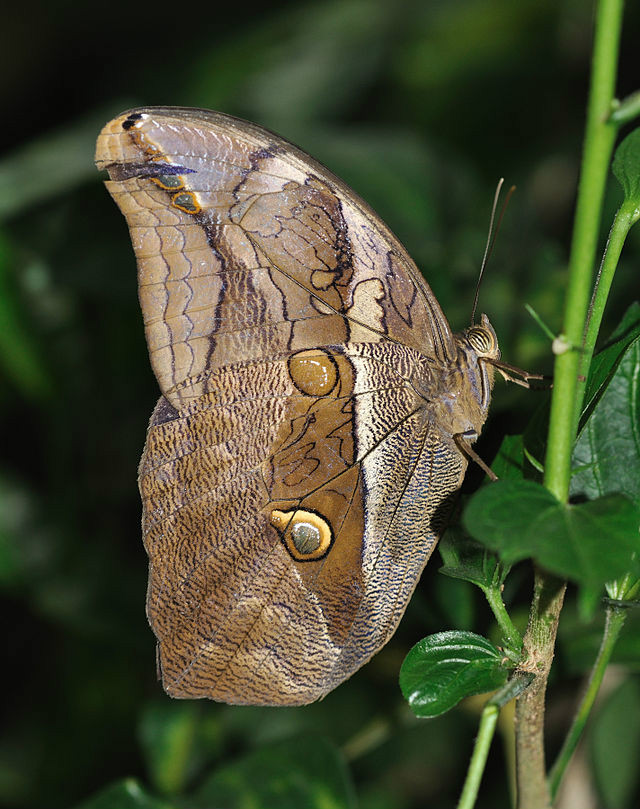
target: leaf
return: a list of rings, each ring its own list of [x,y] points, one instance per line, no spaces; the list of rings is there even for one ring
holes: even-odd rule
[[[492,470],[499,479],[522,479],[524,475],[525,462],[523,436],[521,435],[505,435],[497,454],[491,466]]]
[[[451,709],[463,698],[497,689],[506,683],[508,670],[503,664],[503,656],[499,649],[483,637],[469,631],[448,631],[428,636],[413,647],[405,658],[400,671],[400,687],[413,712],[420,717],[435,717]]]
[[[477,618],[478,605],[473,586],[469,581],[458,577],[448,578],[444,576],[436,576],[432,582],[433,589],[428,588],[429,592],[428,605],[425,605],[425,609],[428,613],[428,620],[436,621],[435,626],[449,625],[452,629],[468,629],[472,627]]]
[[[545,460],[550,411],[550,393],[542,394],[542,400],[535,410],[524,431],[523,438],[524,452],[533,459],[533,463],[529,462],[526,468],[526,478],[537,481],[542,482],[542,475],[534,465],[539,468],[543,466]]]
[[[580,434],[573,453],[572,464],[575,471],[571,483],[571,494],[573,498],[580,497],[590,499],[616,492],[624,494],[640,506],[640,340],[636,338],[626,349],[598,402]],[[634,311],[639,313],[640,307],[635,306]]]
[[[175,805],[153,797],[143,790],[135,779],[129,778],[108,787],[93,797],[79,805],[75,809],[175,809]]]
[[[611,694],[594,718],[590,739],[591,754],[596,784],[604,805],[624,809],[633,805],[633,799],[638,779],[638,761],[640,757],[640,688],[636,680],[629,679]]]
[[[117,109],[125,109],[129,105],[125,99],[103,108],[98,108],[57,130],[48,132],[40,138],[21,147],[0,161],[0,221],[21,212],[42,201],[58,197],[85,182],[95,182],[97,178],[93,161],[96,133],[105,122],[111,118]]]
[[[612,166],[613,173],[623,187],[625,200],[635,205],[640,205],[640,128],[637,128],[624,138],[616,150]]]
[[[604,347],[593,357],[590,368],[585,393],[583,413],[583,424],[591,413],[613,377],[623,357],[629,348],[640,336],[640,303],[634,302],[629,306],[620,323],[611,335]]]
[[[4,371],[9,382],[15,386],[26,399],[40,399],[53,394],[55,387],[30,322],[28,307],[21,298],[16,280],[23,268],[18,269],[12,245],[4,233],[0,231],[0,322],[3,326],[0,330],[0,366]]]
[[[210,809],[217,806],[227,809],[301,809],[348,809],[355,806],[354,790],[345,764],[336,748],[321,736],[307,735],[269,746],[249,754],[238,761],[216,771],[189,802],[190,809]]]
[[[576,505],[563,505],[545,488],[531,481],[498,481],[477,492],[468,504],[463,521],[468,531],[480,541],[497,552],[507,564],[531,557],[548,570],[575,581],[591,590],[598,589],[607,581],[638,567],[638,559],[632,560],[633,553],[640,551],[640,509],[624,495],[614,494]]]
[[[444,563],[439,572],[452,578],[468,581],[483,589],[494,586],[496,582],[502,584],[508,572],[508,567],[502,566],[496,555],[472,539],[464,532],[458,528],[450,527],[438,545],[441,557]]]
[[[468,581],[483,589],[502,585],[509,571],[509,566],[501,565],[498,558],[480,545],[465,532],[455,526],[448,528],[438,547],[444,564],[439,572],[450,577]],[[523,435],[506,435],[492,464],[492,469],[500,479],[509,479],[522,480],[525,463]]]
[[[199,715],[197,703],[183,701],[179,702],[163,700],[148,705],[142,714],[139,732],[142,748],[145,754],[151,782],[160,792],[167,794],[183,791],[189,772],[190,756],[192,751]]]
[[[277,129],[293,118],[300,120],[320,120],[333,117],[341,110],[347,110],[361,91],[375,76],[392,37],[393,12],[387,4],[371,3],[364,0],[334,0],[318,4],[299,4],[281,13],[281,24],[275,30],[272,39],[263,49],[258,69],[242,89],[243,103],[248,106],[252,117],[268,123]]]

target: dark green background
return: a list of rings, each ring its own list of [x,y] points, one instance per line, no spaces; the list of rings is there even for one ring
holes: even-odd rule
[[[436,554],[394,639],[369,665],[320,704],[298,710],[258,710],[170,702],[155,681],[154,641],[145,619],[146,560],[140,539],[136,467],[157,389],[148,365],[136,295],[135,268],[125,223],[100,183],[92,161],[95,138],[104,121],[136,104],[191,105],[222,110],[267,125],[313,154],[365,196],[403,240],[435,291],[455,330],[467,325],[495,184],[500,176],[517,185],[482,289],[480,308],[492,317],[506,360],[532,370],[551,370],[549,343],[523,309],[529,302],[556,331],[560,322],[590,59],[592,4],[578,0],[449,0],[341,0],[300,3],[107,3],[40,2],[3,9],[0,189],[0,577],[3,624],[4,714],[0,744],[0,806],[69,808],[118,778],[133,775],[154,790],[193,790],[206,774],[265,744],[316,731],[347,751],[360,806],[370,809],[452,806],[457,796],[478,718],[463,707],[438,720],[417,722],[403,706],[397,683],[398,666],[409,647],[427,633],[456,627],[489,632],[490,613],[472,587],[438,575]],[[579,677],[597,646],[597,631],[575,622],[571,602],[563,621],[549,721],[552,746],[568,720]],[[503,433],[520,431],[543,396],[497,383],[493,411],[478,451],[489,461]],[[636,227],[623,256],[607,315],[609,330],[638,292],[639,234]],[[637,90],[638,6],[629,5],[622,39],[619,95]],[[157,770],[158,740],[173,720],[187,727],[184,766],[171,755],[177,774],[164,783]],[[494,744],[480,806],[507,806],[501,746]],[[513,614],[524,621],[530,582],[526,568],[511,575],[506,595],[522,605]],[[621,642],[619,658],[638,669],[638,633],[629,632]],[[604,233],[622,195],[612,179],[607,196]],[[625,682],[628,704],[638,709],[637,679]]]

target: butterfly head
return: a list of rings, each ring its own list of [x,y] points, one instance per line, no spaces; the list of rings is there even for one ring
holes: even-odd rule
[[[482,314],[480,324],[473,324],[454,336],[459,350],[455,368],[459,373],[460,384],[465,388],[463,395],[468,404],[469,412],[477,410],[477,415],[472,418],[474,422],[481,418],[480,426],[484,420],[489,404],[494,376],[494,368],[492,364],[500,360],[500,351],[496,334],[487,316]]]
[[[467,350],[473,351],[479,360],[484,360],[489,362],[500,359],[500,352],[498,344],[497,336],[486,314],[482,314],[480,324],[473,324],[463,331],[460,336],[460,342],[466,343]]]

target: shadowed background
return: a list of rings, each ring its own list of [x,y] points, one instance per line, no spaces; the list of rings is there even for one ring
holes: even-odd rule
[[[154,642],[144,615],[146,560],[140,537],[136,467],[158,388],[149,368],[136,294],[135,265],[126,227],[93,166],[94,139],[105,121],[132,105],[187,105],[216,109],[266,125],[311,153],[356,189],[386,220],[421,267],[455,330],[467,326],[495,184],[500,176],[517,185],[481,292],[479,309],[491,315],[506,360],[532,370],[551,370],[549,342],[523,309],[529,302],[556,332],[560,328],[566,262],[582,134],[591,40],[592,8],[588,2],[361,0],[163,6],[115,1],[102,11],[70,2],[15,4],[3,11],[2,96],[4,109],[0,164],[0,572],[6,677],[0,756],[0,806],[68,808],[128,775],[156,794],[189,793],[219,769],[289,738],[326,739],[346,756],[359,807],[376,809],[450,805],[456,800],[478,719],[471,704],[437,720],[418,722],[402,707],[397,670],[409,647],[427,633],[455,627],[487,632],[491,614],[471,586],[439,576],[436,553],[396,636],[380,655],[321,704],[302,709],[253,709],[168,701],[155,680]],[[574,621],[570,612],[562,619],[558,669],[565,679],[548,719],[563,728],[580,674],[592,659],[599,633]],[[498,383],[490,420],[477,450],[489,461],[505,432],[520,432],[543,397]],[[625,250],[607,316],[606,334],[636,294],[640,231],[636,227]],[[636,90],[639,8],[629,8],[625,19],[618,95]],[[495,744],[483,792],[486,807],[508,806],[501,747]],[[623,681],[622,715],[640,714],[638,679]],[[617,656],[637,669],[640,658],[638,633],[626,632]],[[506,596],[521,599],[523,622],[530,585],[526,572],[515,571]],[[622,196],[612,179],[606,198],[605,231]],[[633,783],[616,806],[633,805]],[[608,745],[600,740],[600,764],[606,770]]]

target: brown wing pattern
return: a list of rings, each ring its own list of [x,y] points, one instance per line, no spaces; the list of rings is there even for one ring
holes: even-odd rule
[[[444,383],[458,350],[435,298],[400,244],[369,208],[342,183],[293,146],[261,129],[214,112],[158,108],[127,112],[107,125],[98,139],[96,162],[110,173],[109,191],[126,217],[138,263],[140,298],[152,365],[163,394],[152,417],[140,469],[144,540],[150,561],[147,613],[157,638],[164,688],[175,697],[206,697],[234,703],[303,704],[323,696],[369,659],[392,635],[435,544],[451,492],[459,486],[466,464],[451,436],[460,429],[452,410],[457,394]]]
[[[188,413],[166,421],[169,406],[161,401],[152,420],[139,475],[145,510],[145,544],[151,560],[148,615],[158,639],[164,686],[172,696],[212,698],[236,703],[301,704],[321,697],[361,666],[392,634],[434,545],[438,521],[433,519],[440,503],[428,494],[437,452],[443,453],[442,437],[433,442],[433,426],[403,379],[389,367],[406,363],[408,350],[387,343],[375,350],[393,352],[384,363],[361,346],[349,346],[334,355],[339,374],[333,390],[321,397],[305,395],[294,384],[288,360],[252,363],[218,369],[212,375],[210,392],[193,404]],[[284,532],[272,522],[275,512],[321,515],[333,534],[328,552],[316,560],[302,561]],[[353,436],[354,413],[367,411],[378,417],[354,445]],[[457,469],[449,469],[458,485],[463,463],[459,456]]]
[[[159,109],[125,114],[107,125],[98,139],[97,164],[112,174],[107,187],[127,219],[138,262],[140,297],[152,364],[163,393],[178,410],[191,397],[206,392],[205,370],[238,361],[256,359],[288,351],[384,337],[421,350],[425,355],[447,361],[455,355],[449,327],[432,293],[404,250],[378,218],[346,186],[285,141],[220,114]]]

